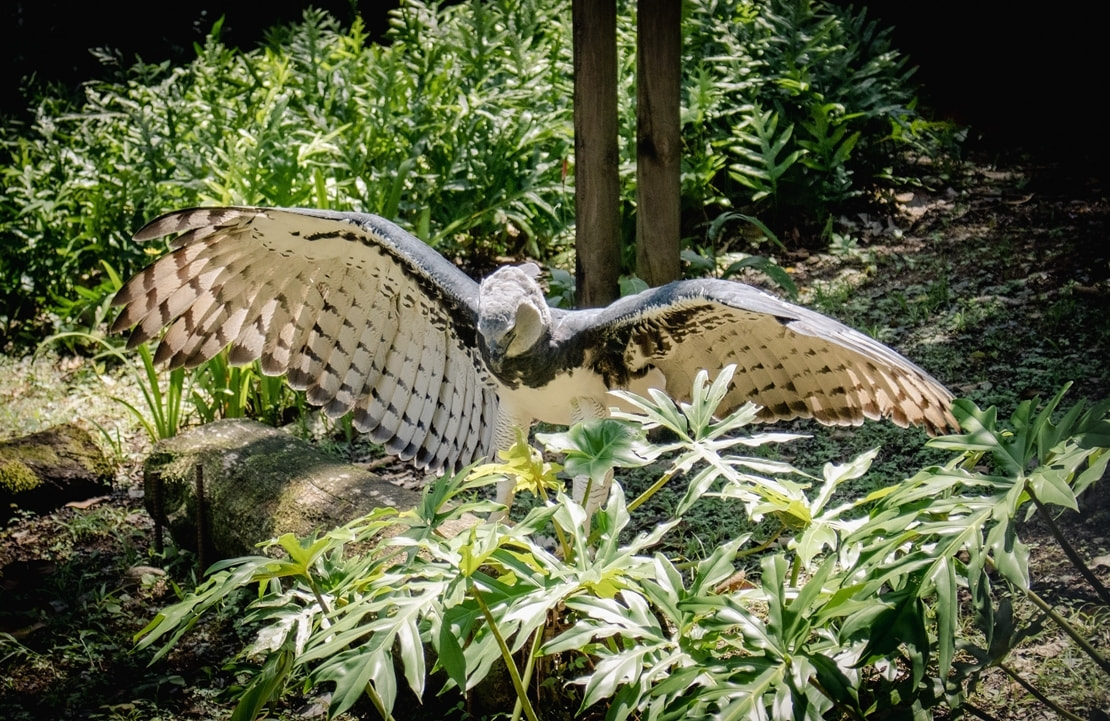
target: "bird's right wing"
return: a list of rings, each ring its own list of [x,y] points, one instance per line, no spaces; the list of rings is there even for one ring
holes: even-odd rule
[[[132,327],[129,347],[152,339],[167,326],[154,358],[173,367],[199,365],[230,345],[231,363],[244,364],[259,358],[266,375],[287,374],[291,387],[306,390],[309,402],[322,406],[332,418],[354,409],[354,425],[397,454],[433,471],[458,467],[487,454],[498,401],[476,345],[477,284],[439,254],[397,226],[376,216],[315,210],[262,208],[197,208],[163,215],[137,232],[137,241],[181,232],[171,243],[174,250],[128,281],[112,302],[123,309],[112,328],[115,333]]]

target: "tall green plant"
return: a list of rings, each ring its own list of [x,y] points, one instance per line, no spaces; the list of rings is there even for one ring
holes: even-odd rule
[[[177,434],[185,418],[185,402],[189,395],[191,376],[184,368],[173,369],[168,375],[162,374],[154,362],[154,357],[149,345],[144,343],[136,348],[139,358],[138,368],[120,349],[98,336],[81,332],[71,332],[54,335],[45,340],[41,347],[45,347],[53,343],[74,340],[104,348],[96,355],[96,359],[112,358],[124,364],[129,370],[143,397],[143,407],[121,397],[113,396],[113,400],[125,407],[153,441],[171,437]]]
[[[95,313],[107,291],[100,262],[105,260],[126,276],[149,259],[127,234],[156,214],[181,206],[211,204],[259,204],[364,210],[397,219],[450,254],[476,249],[542,254],[563,232],[573,213],[563,209],[569,190],[561,173],[571,146],[567,28],[561,8],[548,3],[478,3],[440,10],[413,0],[394,12],[387,45],[368,45],[360,23],[343,32],[329,15],[310,10],[299,25],[274,31],[265,47],[242,53],[219,43],[219,23],[192,63],[181,67],[136,65],[112,80],[87,85],[83,107],[73,109],[49,97],[40,100],[35,124],[25,129],[6,128],[0,139],[7,160],[0,169],[6,191],[0,205],[0,324],[12,333],[43,309],[55,308],[57,329],[89,329],[103,318]]]
[[[7,335],[35,334],[43,322],[58,330],[90,330],[101,321],[106,282],[102,260],[128,275],[148,260],[147,252],[129,240],[129,232],[162,211],[195,204],[255,203],[363,210],[396,219],[451,255],[549,255],[565,246],[571,235],[573,171],[570,22],[566,4],[534,0],[437,4],[406,0],[392,14],[385,44],[370,44],[359,22],[344,31],[326,14],[310,10],[299,25],[273,29],[264,47],[242,52],[219,42],[220,23],[187,66],[138,64],[87,86],[80,107],[47,95],[38,99],[33,124],[0,130],[4,192],[0,201],[0,325]],[[891,48],[888,34],[864,16],[810,0],[700,1],[690,4],[684,20],[683,197],[691,218],[710,217],[731,206],[761,214],[772,210],[822,213],[876,181],[888,182],[900,147],[929,155],[945,128],[924,122],[916,111],[904,58]],[[621,83],[623,157],[634,157],[635,124],[634,83]],[[634,76],[634,9],[629,5],[618,26],[622,77]],[[634,171],[627,163],[622,171],[623,218],[634,228]]]
[[[206,423],[219,418],[235,418],[250,417],[274,426],[282,425],[285,411],[303,404],[281,376],[268,376],[262,373],[259,362],[255,361],[248,366],[234,366],[230,364],[226,349],[197,368],[192,378],[191,399],[201,422]]]
[[[684,192],[714,203],[748,206],[776,225],[781,217],[816,214],[818,222],[839,204],[863,193],[875,184],[898,183],[899,156],[909,148],[929,156],[940,154],[953,135],[950,126],[925,123],[918,112],[908,61],[890,43],[890,31],[859,11],[812,0],[765,0],[758,3],[698,3],[692,6],[684,29],[687,109],[683,118],[687,153]],[[707,159],[716,153],[722,158],[715,164]]]

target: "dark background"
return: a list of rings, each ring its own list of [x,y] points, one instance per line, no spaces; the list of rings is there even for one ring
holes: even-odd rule
[[[388,26],[387,12],[398,5],[400,0],[290,0],[213,2],[172,0],[109,0],[77,2],[70,0],[2,0],[0,12],[0,28],[4,29],[3,64],[0,74],[0,112],[10,115],[27,111],[23,88],[31,77],[37,83],[59,83],[72,88],[89,79],[105,76],[105,70],[89,48],[108,48],[120,51],[123,63],[128,66],[137,58],[152,64],[168,59],[184,63],[195,57],[194,43],[203,43],[218,18],[224,17],[221,36],[225,43],[247,49],[257,46],[272,25],[300,21],[307,6],[328,10],[347,27],[357,13],[362,16],[372,39],[380,38]]]
[[[972,140],[991,151],[1004,152],[1020,149],[1046,161],[1080,165],[1099,172],[1109,158],[1106,123],[1107,25],[1099,5],[1069,1],[1034,4],[1023,8],[1017,3],[994,0],[944,0],[916,3],[889,1],[868,4],[870,14],[894,26],[894,42],[918,67],[917,80],[923,84],[922,98],[939,115],[972,126]]]
[[[939,0],[925,4],[887,1],[870,3],[868,14],[894,26],[896,46],[912,58],[926,107],[938,116],[971,126],[969,147],[997,153],[1026,153],[1049,162],[1072,164],[1099,173],[1108,159],[1104,103],[1106,66],[1105,22],[1096,15],[1097,4],[1061,3],[1024,10],[998,0]],[[217,18],[224,15],[223,38],[228,44],[252,48],[275,23],[299,20],[306,0],[278,0],[268,3],[140,2],[114,1],[77,3],[48,0],[6,0],[0,18],[5,32],[4,61],[0,79],[0,112],[10,116],[27,112],[22,89],[28,78],[77,88],[82,81],[105,74],[88,48],[105,47],[119,50],[126,65],[140,56],[145,62],[186,61],[193,56],[193,43],[202,42]],[[380,38],[387,26],[387,12],[398,0],[317,0],[313,4],[335,15],[346,24],[359,12],[373,38]]]

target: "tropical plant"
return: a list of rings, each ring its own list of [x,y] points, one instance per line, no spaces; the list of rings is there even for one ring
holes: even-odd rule
[[[253,418],[272,426],[280,426],[285,420],[286,411],[293,409],[303,409],[306,404],[302,395],[293,391],[282,376],[268,376],[262,373],[260,364],[257,360],[246,366],[231,366],[226,349],[201,365],[193,373],[191,388],[191,399],[201,424],[220,418]]]
[[[384,45],[369,43],[360,22],[344,31],[326,14],[310,10],[299,25],[274,29],[263,47],[241,53],[219,42],[220,23],[186,66],[137,64],[86,86],[80,107],[46,93],[37,100],[32,124],[0,129],[4,193],[0,201],[0,325],[7,336],[34,336],[45,324],[57,332],[94,329],[104,318],[110,284],[103,261],[126,277],[149,259],[147,251],[130,241],[127,233],[163,211],[196,204],[300,205],[372,212],[397,220],[451,257],[462,256],[479,268],[495,255],[549,257],[566,246],[573,232],[570,18],[566,4],[536,0],[435,4],[406,0],[393,13]],[[923,122],[916,112],[905,59],[892,49],[886,32],[860,14],[809,0],[701,1],[691,4],[684,24],[683,197],[693,223],[708,222],[724,209],[820,214],[878,182],[889,182],[901,149],[935,155],[947,127]],[[634,158],[635,114],[631,83],[623,83],[620,107],[624,158]],[[620,12],[621,73],[633,76],[634,10],[630,4]],[[623,218],[630,230],[635,210],[633,167],[622,165]]]
[[[53,309],[58,330],[95,328],[108,287],[99,262],[106,261],[126,277],[149,258],[126,234],[158,213],[192,204],[260,204],[365,210],[399,220],[445,252],[478,255],[492,247],[539,255],[565,228],[563,164],[570,147],[568,47],[553,42],[563,23],[555,5],[500,3],[435,10],[419,2],[408,2],[394,14],[387,46],[368,45],[360,23],[343,32],[332,17],[310,10],[301,25],[273,31],[266,47],[243,53],[219,43],[219,24],[188,66],[136,65],[115,79],[89,84],[79,110],[50,97],[41,99],[31,128],[6,128],[0,139],[8,159],[0,169],[6,190],[0,205],[0,284],[5,332],[16,333],[43,308]]]
[[[749,406],[720,421],[711,416],[729,380],[727,371],[713,381],[698,377],[690,403],[622,395],[638,412],[540,437],[547,446],[564,454],[567,474],[603,478],[612,468],[655,463],[664,470],[645,496],[682,477],[687,486],[676,517],[643,531],[631,531],[637,501],[627,502],[618,482],[603,509],[588,523],[584,509],[562,494],[532,510],[513,526],[473,521],[458,533],[444,533],[445,522],[495,508],[472,495],[475,488],[509,476],[544,489],[556,469],[521,442],[498,463],[435,481],[413,510],[383,509],[318,537],[276,539],[268,555],[221,562],[195,592],[162,612],[139,635],[141,647],[159,644],[163,655],[205,614],[257,587],[241,614],[258,635],[244,655],[260,663],[241,695],[235,718],[253,718],[288,687],[333,684],[330,712],[339,713],[367,694],[383,718],[393,718],[402,683],[430,704],[433,692],[464,693],[501,667],[516,698],[514,717],[540,718],[534,689],[546,671],[583,714],[601,718],[928,718],[941,705],[959,711],[985,668],[1005,665],[1008,654],[1048,619],[1074,634],[1067,619],[1031,591],[1026,550],[1015,525],[1024,505],[1074,507],[1076,496],[1100,478],[1110,457],[1110,401],[1057,414],[1060,395],[1038,412],[1032,402],[1017,409],[1008,428],[998,426],[995,412],[956,402],[964,433],[932,442],[956,453],[950,461],[862,499],[843,498],[839,488],[866,472],[873,454],[808,475],[782,462],[733,453],[735,447],[764,448],[790,439],[778,434],[743,434],[754,413]],[[690,562],[651,549],[682,523],[684,514],[708,493],[735,499],[737,512],[769,520]],[[1024,625],[1011,613],[1014,593],[1044,605],[1044,616]],[[1106,676],[1110,669],[1100,651],[1075,632],[1073,639]],[[665,427],[674,439],[661,446],[645,442],[643,429]],[[554,527],[561,549],[553,554],[537,538]],[[995,466],[980,470],[989,455]]]
[[[890,30],[867,18],[865,12],[812,0],[767,0],[757,3],[698,3],[691,6],[686,26],[684,138],[687,148],[684,194],[712,205],[748,206],[754,211],[770,213],[765,220],[774,227],[784,215],[814,214],[820,224],[831,209],[874,188],[896,180],[905,149],[929,157],[940,155],[953,136],[953,127],[924,121],[917,110],[908,59],[890,44]]]

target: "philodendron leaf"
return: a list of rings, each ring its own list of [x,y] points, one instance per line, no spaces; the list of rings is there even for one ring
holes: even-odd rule
[[[964,399],[956,399],[952,404],[951,410],[966,433],[939,437],[929,440],[927,446],[961,452],[969,451],[991,453],[1010,470],[1021,471],[1021,463],[1009,454],[1008,443],[1003,440],[1003,431],[997,426],[997,408],[991,407],[982,411],[971,401]]]
[[[322,665],[316,675],[317,682],[335,682],[335,687],[329,709],[330,716],[335,716],[351,708],[368,690],[368,684],[372,683],[377,699],[381,704],[379,711],[390,715],[397,696],[396,675],[391,655],[384,649],[364,646],[339,653]]]
[[[464,653],[457,635],[457,630],[445,621],[440,626],[437,638],[438,644],[437,650],[439,663],[446,672],[451,680],[460,688],[466,688],[466,663]]]
[[[278,537],[277,542],[288,554],[294,563],[301,567],[302,571],[307,573],[308,568],[330,544],[328,538],[311,538],[299,539],[290,532]]]
[[[261,670],[252,680],[240,697],[239,701],[231,717],[231,721],[252,721],[259,716],[265,706],[280,693],[293,666],[294,654],[290,649],[282,649],[268,657]]]
[[[617,419],[606,418],[587,421],[573,425],[566,432],[558,433],[537,434],[537,438],[549,451],[565,454],[564,470],[571,476],[586,476],[596,479],[601,478],[614,467],[638,467],[648,462],[648,451],[640,427]]]
[[[884,594],[877,599],[876,607],[881,604],[885,609],[872,617],[871,610],[866,608],[845,620],[843,633],[850,634],[860,618],[866,618],[868,627],[867,644],[860,657],[864,658],[896,655],[899,647],[910,662],[914,684],[919,683],[923,677],[930,658],[931,647],[926,626],[926,608],[914,589],[905,589]]]
[[[1037,498],[1044,503],[1063,507],[1075,511],[1079,510],[1077,498],[1069,483],[1073,475],[1065,469],[1041,466],[1028,476],[1028,482]]]
[[[991,556],[998,571],[1009,581],[1019,588],[1028,589],[1030,580],[1029,575],[1029,566],[1030,548],[1018,538],[1016,534],[1015,524],[1011,519],[998,523],[992,527],[987,536],[987,545],[991,552]]]

